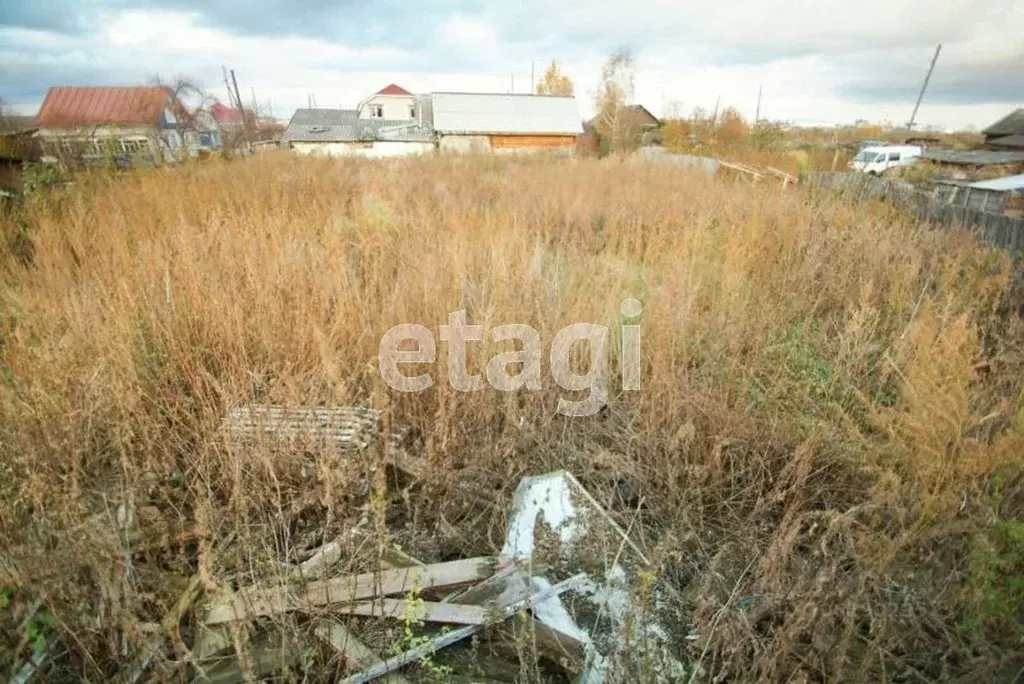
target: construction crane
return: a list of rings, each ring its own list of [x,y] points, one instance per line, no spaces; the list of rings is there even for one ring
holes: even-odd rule
[[[912,130],[915,124],[916,116],[933,71],[943,45],[939,44],[936,49],[917,100],[914,107],[912,115],[907,125],[908,130]]]

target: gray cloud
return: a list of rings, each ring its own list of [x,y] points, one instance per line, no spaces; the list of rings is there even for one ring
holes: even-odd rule
[[[678,0],[636,0],[627,7],[611,0],[576,2],[472,0],[375,1],[339,0],[331,4],[312,0],[161,0],[0,0],[0,91],[9,101],[40,101],[47,85],[58,83],[138,83],[154,73],[180,70],[218,83],[220,61],[237,62],[251,80],[283,85],[292,81],[374,73],[433,74],[501,74],[553,58],[583,66],[596,77],[597,63],[620,44],[634,48],[642,70],[645,60],[670,79],[676,63],[687,69],[735,68],[744,73],[771,69],[788,60],[804,61],[794,67],[794,82],[808,63],[829,75],[827,96],[867,104],[914,100],[935,42],[947,44],[925,102],[940,104],[1012,103],[1024,93],[1024,49],[999,53],[994,46],[1016,44],[1024,17],[1024,5],[1017,0],[950,0],[936,5],[932,0],[825,0],[811,4],[780,0],[730,0],[726,3],[683,3]],[[230,49],[190,50],[163,46],[156,37],[148,47],[103,37],[104,30],[125,11],[187,12],[207,35],[223,36]],[[258,42],[295,48],[268,56]],[[289,36],[318,42],[291,42]]]
[[[979,59],[963,53],[970,50],[955,45],[941,52],[927,90],[925,103],[952,105],[1013,102],[1024,96],[1024,46],[1008,52]],[[846,62],[841,70],[838,93],[851,99],[866,102],[891,102],[916,99],[926,74],[931,54],[921,51],[912,55],[905,51],[889,56],[873,55],[857,63]]]

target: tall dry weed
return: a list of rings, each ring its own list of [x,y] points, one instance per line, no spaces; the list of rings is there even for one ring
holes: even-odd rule
[[[145,625],[162,619],[196,570],[210,593],[276,575],[275,564],[312,540],[332,538],[364,514],[368,495],[379,535],[398,534],[425,558],[491,553],[501,547],[505,507],[520,476],[556,468],[573,470],[615,515],[640,517],[634,528],[656,562],[682,658],[714,679],[803,681],[939,679],[997,670],[1014,641],[1004,626],[973,629],[962,619],[1015,570],[977,575],[977,539],[1006,555],[1006,539],[990,539],[991,523],[1021,514],[1007,508],[1021,454],[1021,329],[1006,304],[1011,264],[963,237],[915,225],[882,206],[855,206],[798,189],[731,184],[660,166],[626,161],[518,160],[443,157],[383,163],[305,159],[273,154],[236,163],[214,162],[128,175],[88,177],[4,220],[5,235],[22,228],[31,241],[31,263],[5,252],[0,303],[0,438],[2,553],[17,561],[24,584],[4,586],[18,602],[40,597],[55,619],[63,677],[108,679],[145,639]],[[623,393],[614,379],[607,408],[589,419],[566,419],[553,411],[563,391],[544,372],[542,391],[458,393],[447,386],[443,343],[428,392],[396,394],[381,381],[376,360],[380,337],[396,323],[420,323],[435,331],[457,309],[487,329],[506,323],[532,324],[546,345],[563,326],[582,321],[609,325],[612,379],[618,377],[620,302],[630,295],[642,301],[642,392]],[[215,435],[227,407],[246,402],[297,404],[373,404],[417,434],[414,449],[431,464],[427,479],[393,499],[369,456],[352,463],[328,455],[233,453]],[[191,621],[162,673],[182,676]],[[470,348],[471,371],[507,346],[487,341]],[[329,679],[335,667],[320,662],[310,675]],[[995,472],[1006,473],[997,495],[991,484]]]

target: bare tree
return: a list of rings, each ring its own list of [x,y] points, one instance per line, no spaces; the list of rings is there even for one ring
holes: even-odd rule
[[[629,109],[634,97],[635,83],[634,58],[631,49],[623,47],[613,52],[603,66],[601,80],[595,98],[596,117],[595,126],[599,134],[608,141],[611,151],[623,151],[633,149],[640,145],[641,132]]]
[[[167,87],[170,91],[170,107],[176,120],[177,128],[182,138],[183,145],[194,144],[200,133],[212,133],[210,129],[218,126],[209,110],[217,100],[196,79],[183,75],[179,75],[166,82],[157,74],[150,81],[155,85]],[[168,141],[161,139],[161,147],[167,147]]]
[[[540,81],[537,86],[536,93],[542,95],[562,95],[564,96],[573,95],[574,91],[574,85],[572,81],[568,76],[561,73],[560,66],[556,60],[552,60],[550,64],[545,70]]]

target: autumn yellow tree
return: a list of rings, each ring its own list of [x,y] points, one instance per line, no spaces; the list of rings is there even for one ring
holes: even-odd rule
[[[566,75],[562,74],[557,60],[552,60],[550,64],[545,70],[540,81],[537,86],[536,93],[542,95],[561,95],[566,96],[574,94],[574,85],[571,79]]]
[[[686,151],[692,148],[695,128],[692,121],[681,118],[665,119],[663,138],[663,146],[667,149],[673,151]]]
[[[620,48],[611,55],[603,66],[601,80],[595,99],[595,126],[603,141],[601,145],[610,151],[625,151],[638,147],[643,133],[635,124],[635,120],[629,116],[629,107],[632,103],[634,92],[634,60],[632,52],[627,48]]]
[[[736,149],[746,144],[749,128],[739,111],[733,107],[727,107],[721,114],[718,121],[716,130],[718,145],[724,149]]]

